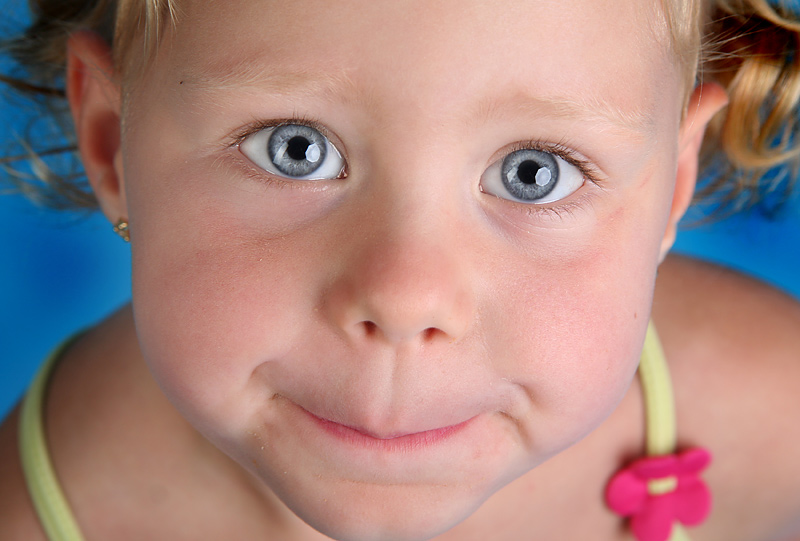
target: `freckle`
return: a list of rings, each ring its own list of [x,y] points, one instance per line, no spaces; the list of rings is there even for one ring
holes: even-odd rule
[[[184,83],[184,82],[182,79],[179,83],[179,85],[183,85]]]

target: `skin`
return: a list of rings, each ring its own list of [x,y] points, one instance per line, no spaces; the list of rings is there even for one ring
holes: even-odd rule
[[[237,495],[264,515],[252,530],[291,532],[282,538],[309,539],[319,535],[296,521],[287,508],[318,531],[337,539],[443,539],[498,522],[500,502],[521,501],[532,492],[528,472],[544,463],[540,479],[554,485],[566,468],[602,456],[607,476],[620,451],[599,441],[641,441],[641,433],[610,429],[583,439],[599,426],[627,426],[641,406],[630,390],[651,306],[655,277],[694,188],[698,150],[706,123],[726,102],[720,88],[710,84],[694,92],[684,118],[680,72],[668,52],[659,12],[647,1],[505,2],[503,11],[484,3],[426,2],[424,21],[415,2],[294,3],[265,10],[265,2],[185,3],[179,25],[167,34],[145,76],[121,89],[104,44],[88,33],[72,36],[68,86],[83,162],[109,220],[129,218],[133,256],[133,312],[120,315],[105,328],[119,330],[130,378],[148,398],[139,400],[165,415],[120,411],[134,434],[178,434],[161,457],[188,457],[166,475],[195,480],[189,465],[206,464],[218,477],[219,492]],[[262,170],[236,146],[248,124],[291,118],[316,120],[347,161],[347,178],[288,182]],[[489,184],[484,173],[522,141],[564,145],[592,166],[594,177],[560,200],[538,206],[510,201]],[[564,114],[567,100],[607,104],[638,127],[598,119],[597,107]],[[214,82],[214,72],[238,62],[252,67],[245,77]],[[428,434],[463,423],[467,424],[446,438]],[[89,360],[110,338],[96,338]],[[195,429],[227,455],[195,438]]]
[[[706,121],[724,102],[724,97],[694,98],[689,126],[682,132],[679,72],[656,30],[661,15],[648,3],[576,1],[568,4],[509,2],[501,12],[485,4],[439,3],[422,22],[411,5],[295,3],[266,11],[259,1],[209,6],[188,2],[175,33],[168,33],[145,76],[127,88],[124,102],[98,46],[93,56],[75,59],[107,73],[73,77],[70,88],[84,162],[109,218],[128,217],[132,235],[134,315],[143,357],[167,397],[198,431],[260,479],[301,518],[328,535],[344,539],[426,539],[459,523],[500,487],[583,438],[614,410],[634,376],[650,306],[655,272],[692,187],[696,150]],[[261,170],[235,146],[242,128],[255,121],[314,118],[347,160],[347,179],[290,182]],[[480,179],[488,168],[526,140],[564,146],[591,165],[596,178],[563,199],[542,205],[509,201]],[[420,446],[398,436],[445,429],[468,424],[445,442]],[[559,103],[602,103],[636,124],[598,120],[597,106],[565,113]],[[356,443],[331,436],[308,414],[370,436]],[[249,67],[246,80],[238,74],[219,82],[220,67],[241,61]],[[625,73],[631,83],[622,86],[609,73]]]

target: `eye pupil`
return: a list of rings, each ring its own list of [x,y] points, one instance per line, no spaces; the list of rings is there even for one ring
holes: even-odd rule
[[[517,173],[519,179],[523,184],[530,185],[534,185],[541,187],[546,186],[552,180],[552,174],[548,168],[542,167],[534,161],[524,161],[518,166]]]
[[[523,161],[518,167],[517,173],[520,181],[527,185],[538,184],[537,179],[538,175],[542,168],[536,163],[532,161]]]
[[[287,143],[287,148],[286,153],[292,160],[299,161],[307,159],[307,152],[312,143],[302,136],[294,136]]]

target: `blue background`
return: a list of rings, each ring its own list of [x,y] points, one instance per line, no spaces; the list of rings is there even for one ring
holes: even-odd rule
[[[111,231],[111,227],[99,213],[89,216],[44,210],[36,207],[19,195],[0,196],[0,363],[0,419],[19,398],[42,359],[66,336],[97,321],[130,298],[130,256],[128,247]],[[739,215],[716,224],[681,231],[675,250],[719,262],[765,280],[800,298],[800,197],[796,194],[779,214],[770,220],[757,215]],[[25,120],[15,105],[4,101],[0,106],[0,147],[22,129]],[[21,28],[19,2],[0,1],[0,33]]]

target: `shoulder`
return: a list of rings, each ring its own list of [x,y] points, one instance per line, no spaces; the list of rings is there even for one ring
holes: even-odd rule
[[[754,529],[749,539],[771,538],[785,528],[797,527],[800,516],[800,463],[797,459],[800,439],[800,302],[765,284],[715,265],[673,256],[666,261],[660,270],[653,310],[654,318],[673,372],[680,437],[687,444],[709,446],[715,456],[713,468],[709,472],[709,482],[720,486],[722,490],[715,490],[716,509],[727,518],[734,516],[744,529],[760,524],[764,529]]]
[[[704,359],[704,363],[694,368],[713,370],[725,368],[726,373],[756,374],[759,381],[783,384],[789,374],[800,375],[800,303],[789,295],[756,280],[712,264],[681,257],[674,256],[667,259],[660,269],[653,306],[654,318],[666,347],[671,347],[680,358]],[[755,382],[749,379],[740,383],[751,387]]]
[[[800,371],[800,303],[788,295],[763,283],[730,270],[708,263],[673,255],[662,264],[657,283],[653,309],[661,334],[677,339],[669,341],[683,353],[697,355],[713,352],[716,358],[725,358],[725,366],[757,371],[766,376],[769,372]]]
[[[0,489],[0,539],[7,539],[44,540],[45,536],[34,510],[25,483],[20,462],[17,440],[19,407],[17,407],[4,421],[0,427]]]

